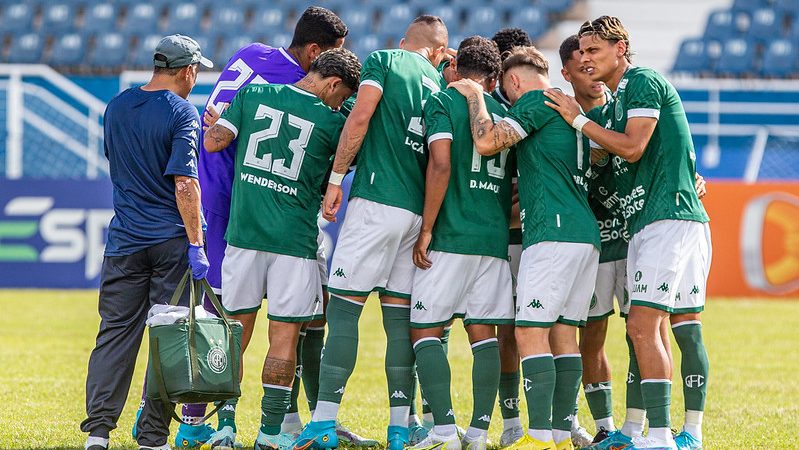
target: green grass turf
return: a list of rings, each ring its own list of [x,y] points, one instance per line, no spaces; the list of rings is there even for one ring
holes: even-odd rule
[[[0,399],[0,449],[82,448],[85,438],[78,425],[84,418],[84,387],[87,363],[99,322],[96,291],[0,291]],[[799,370],[799,301],[749,301],[712,299],[704,316],[706,341],[711,362],[710,387],[705,418],[705,449],[798,448],[799,386],[795,375]],[[361,343],[357,367],[349,383],[342,410],[341,421],[361,434],[383,440],[388,417],[387,392],[383,368],[383,351],[385,344],[376,301],[370,300],[361,323]],[[259,374],[266,348],[266,319],[261,318],[246,357],[243,395],[238,408],[239,438],[249,448],[255,439],[260,418],[261,388]],[[466,427],[470,418],[470,353],[462,326],[456,323],[450,341],[454,401],[459,425]],[[614,393],[614,414],[618,424],[623,420],[627,357],[623,334],[623,320],[612,317],[607,348],[613,369]],[[129,432],[139,400],[147,353],[143,349],[140,354],[127,405],[111,438],[113,448],[136,448]],[[677,369],[672,408],[673,426],[682,426],[682,388]],[[594,427],[581,394],[579,421],[592,432]],[[497,443],[501,430],[501,415],[496,410],[489,436]],[[306,421],[308,416],[306,403],[301,395],[301,412]]]

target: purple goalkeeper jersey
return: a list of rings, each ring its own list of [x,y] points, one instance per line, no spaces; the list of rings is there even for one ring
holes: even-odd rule
[[[307,75],[297,61],[284,48],[274,48],[261,43],[252,43],[238,50],[228,62],[220,76],[210,96],[206,106],[213,105],[220,111],[219,103],[230,103],[240,89],[251,83],[292,84]],[[198,172],[202,193],[202,203],[204,208],[220,216],[229,217],[231,193],[234,171],[236,139],[227,148],[217,153],[200,152]],[[204,140],[201,135],[200,142]]]

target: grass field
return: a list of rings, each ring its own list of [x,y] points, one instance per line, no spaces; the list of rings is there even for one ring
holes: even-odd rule
[[[0,449],[35,449],[82,448],[85,437],[78,429],[84,417],[84,387],[87,363],[99,322],[96,291],[0,291],[0,399]],[[713,299],[705,314],[705,337],[711,361],[709,396],[705,418],[705,449],[798,448],[799,400],[799,302],[746,301]],[[383,362],[384,339],[376,302],[370,301],[361,321],[361,344],[356,371],[351,379],[342,410],[342,421],[362,434],[383,440],[388,413]],[[246,356],[243,395],[238,408],[240,440],[248,446],[254,441],[259,421],[261,390],[259,374],[266,347],[266,321],[262,319]],[[470,410],[470,354],[462,326],[456,325],[450,341],[454,401],[459,425],[468,426]],[[624,394],[620,380],[625,380],[627,359],[622,320],[613,317],[608,345],[614,379],[614,409],[617,422],[623,419]],[[111,433],[112,448],[136,448],[129,432],[138,402],[144,373],[146,353],[142,350],[126,408],[116,431]],[[672,411],[674,427],[682,424],[681,384],[678,375],[675,380],[675,395]],[[491,439],[497,442],[502,427],[497,410],[490,432]],[[582,397],[580,420],[591,432],[594,428]],[[301,395],[301,413],[307,419],[307,408]]]

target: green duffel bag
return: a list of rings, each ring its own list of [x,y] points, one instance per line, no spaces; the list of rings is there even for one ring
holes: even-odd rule
[[[181,319],[172,324],[149,326],[149,369],[147,375],[147,397],[156,400],[166,399],[164,406],[170,410],[173,418],[181,421],[169,403],[207,403],[221,401],[207,416],[212,416],[227,400],[240,397],[239,366],[241,348],[242,324],[228,318],[206,279],[196,281],[190,278],[191,271],[187,271],[179,283],[169,305],[177,305],[188,283],[190,290],[190,303],[188,319]],[[196,318],[195,308],[201,307],[203,290],[207,294],[219,314],[218,318]]]

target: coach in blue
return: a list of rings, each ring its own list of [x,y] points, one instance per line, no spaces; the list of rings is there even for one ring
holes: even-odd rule
[[[99,302],[100,325],[95,347],[89,361],[86,388],[87,417],[81,424],[81,430],[90,434],[84,447],[88,450],[104,450],[108,448],[109,432],[116,427],[127,396],[149,309],[154,304],[167,303],[188,266],[196,279],[204,278],[208,270],[208,262],[203,249],[203,225],[197,169],[197,155],[200,121],[197,109],[186,100],[195,84],[200,64],[212,68],[196,41],[183,35],[170,35],[161,40],[155,50],[153,76],[148,84],[121,92],[108,104],[104,119],[105,154],[109,161],[115,215],[110,223],[102,268]],[[168,449],[169,419],[159,402],[148,401],[139,417],[136,438],[141,449]]]

